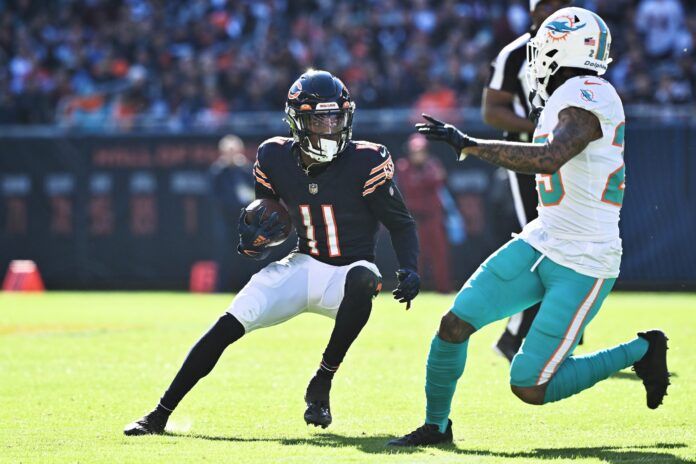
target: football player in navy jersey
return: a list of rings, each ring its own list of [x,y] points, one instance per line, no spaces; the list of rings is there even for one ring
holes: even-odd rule
[[[389,230],[400,267],[397,273],[399,284],[393,293],[395,298],[408,306],[419,292],[420,278],[417,272],[418,245],[415,223],[405,206],[401,194],[392,181],[394,166],[389,153],[383,145],[351,140],[354,105],[345,84],[326,71],[310,70],[293,83],[289,91],[285,110],[292,137],[273,137],[260,145],[254,169],[256,198],[283,200],[298,235],[298,247],[282,260],[270,264],[253,276],[244,288],[238,293],[225,313],[193,347],[154,411],[125,427],[125,435],[159,434],[163,432],[169,416],[190,389],[211,371],[227,346],[253,330],[278,324],[304,312],[318,313],[335,319],[335,324],[317,371],[310,381],[305,394],[306,408],[304,418],[307,424],[326,427],[332,422],[329,400],[332,379],[348,350],[368,320],[373,298],[381,290],[381,275],[374,262],[375,241],[379,222]],[[255,214],[247,224],[245,210],[241,215],[239,252],[254,259],[263,259],[270,253],[267,245],[283,233],[276,213],[269,215]]]

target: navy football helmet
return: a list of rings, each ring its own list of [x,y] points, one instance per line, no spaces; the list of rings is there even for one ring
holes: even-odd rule
[[[352,123],[355,106],[346,87],[339,79],[328,72],[310,69],[292,84],[287,97],[285,111],[292,136],[303,152],[310,157],[320,163],[330,162],[345,149],[352,135]]]

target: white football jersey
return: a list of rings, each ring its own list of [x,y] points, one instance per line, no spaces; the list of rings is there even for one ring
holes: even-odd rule
[[[534,142],[541,143],[553,139],[553,131],[557,124],[559,112],[568,107],[578,107],[595,114],[601,125],[603,137],[591,143],[580,153],[566,163],[554,175],[536,174],[539,217],[528,225],[519,236],[551,259],[580,273],[599,278],[618,277],[622,250],[619,234],[619,220],[625,185],[625,168],[623,159],[625,119],[622,102],[612,85],[604,79],[586,76],[569,79],[551,95],[540,117],[534,136]]]

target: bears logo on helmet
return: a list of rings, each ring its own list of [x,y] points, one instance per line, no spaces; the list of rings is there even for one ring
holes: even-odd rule
[[[292,86],[289,90],[288,94],[288,98],[289,100],[293,100],[298,98],[302,91],[302,85],[300,81],[298,79]]]

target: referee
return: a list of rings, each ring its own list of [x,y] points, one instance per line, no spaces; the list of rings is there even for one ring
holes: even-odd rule
[[[490,80],[483,93],[482,115],[485,123],[503,131],[506,140],[525,142],[531,142],[535,125],[528,117],[532,109],[529,100],[530,90],[526,81],[526,52],[527,44],[534,35],[538,27],[545,19],[556,11],[571,4],[572,0],[530,0],[530,11],[532,19],[532,25],[529,31],[504,47],[493,61]],[[538,201],[534,176],[508,171],[510,184],[516,213],[521,228],[537,217],[537,208]],[[497,351],[511,362],[521,345],[539,309],[539,303],[510,318],[504,332],[494,347]]]

